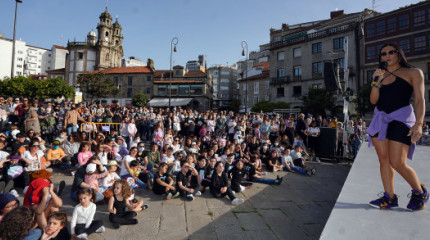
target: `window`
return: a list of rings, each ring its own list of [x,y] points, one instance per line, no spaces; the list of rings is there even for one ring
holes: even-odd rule
[[[371,60],[376,58],[376,50],[375,46],[368,46],[366,50],[367,60]]]
[[[283,61],[285,57],[284,52],[285,51],[280,51],[282,52],[278,52],[277,55],[277,60],[279,61]]]
[[[367,38],[371,38],[375,36],[375,24],[371,23],[373,24],[368,24],[366,27],[366,34]]]
[[[294,86],[293,89],[293,97],[298,97],[302,95],[302,87],[300,86]]]
[[[110,36],[109,35],[108,31],[106,31],[105,34],[106,37]]]
[[[407,14],[399,16],[399,30],[404,30],[409,28],[409,16],[410,15]]]
[[[397,28],[396,22],[397,24],[397,20],[394,16],[394,18],[391,18],[387,20],[387,33],[391,33],[396,32]]]
[[[420,26],[425,25],[425,9],[421,9],[423,10],[419,10],[415,12],[414,11],[413,17],[414,17],[413,19],[414,27],[416,27]]]
[[[340,37],[342,38],[337,38],[333,39],[333,49],[343,49],[344,43],[344,37]]]
[[[83,52],[78,52],[78,59],[81,60],[83,59]]]
[[[254,104],[258,103],[259,101],[259,96],[254,96]]]
[[[312,84],[312,88],[315,89],[322,89],[322,84]]]
[[[152,80],[151,76],[148,76],[146,77],[148,82],[150,82]]]
[[[127,91],[127,98],[131,98],[132,96],[132,88],[128,88]]]
[[[254,94],[259,94],[259,82],[254,82]]]
[[[243,86],[243,90],[246,91],[247,89],[247,84],[245,83],[241,86]]]
[[[285,96],[284,92],[284,88],[283,87],[279,87],[278,89],[277,87],[277,97],[279,98],[280,97],[284,97]]]
[[[339,64],[340,71],[342,72],[345,66],[344,65],[344,58],[339,58],[341,59],[335,59],[334,61],[338,64]]]
[[[312,64],[312,73],[322,73],[322,62],[315,62],[313,63]]]
[[[51,54],[48,54],[48,57],[51,57]]]
[[[17,67],[19,68],[23,68],[21,67],[23,66],[18,64]]]
[[[274,42],[277,42],[281,41],[281,37],[279,36],[278,36],[274,38]]]
[[[293,69],[293,71],[294,77],[301,76],[302,74],[302,70],[301,66],[295,66]]]
[[[399,43],[400,48],[404,51],[405,55],[406,54],[410,52],[410,43],[409,39],[404,39],[406,40],[400,40]]]
[[[19,61],[23,61],[23,59],[21,58],[16,59]]]
[[[376,32],[377,36],[385,35],[386,31],[385,21],[379,21],[378,23],[377,21],[376,28]]]
[[[228,84],[229,83],[229,79],[222,79],[221,78],[220,83],[227,83]]]
[[[270,81],[265,81],[265,87],[266,89],[270,89]]]
[[[191,85],[190,88],[190,93],[192,94],[199,95],[203,94],[203,85]]]
[[[220,86],[220,91],[228,91],[229,90],[229,87],[228,86]],[[245,91],[246,89],[244,89]],[[245,85],[244,85],[245,86]],[[245,88],[245,87],[244,87]]]
[[[414,40],[414,51],[416,52],[421,51],[425,51],[426,49],[426,37],[424,36],[418,36],[420,37],[415,37]]]
[[[372,77],[374,72],[374,70],[368,70],[367,73],[367,82],[369,83],[373,81]]]
[[[179,94],[188,95],[189,93],[189,85],[179,85]]]
[[[313,55],[315,53],[321,53],[322,51],[322,43],[320,42],[316,43],[313,43],[312,46],[312,51]]]
[[[117,76],[115,76],[114,79],[115,86],[119,86],[118,85],[119,80]]]
[[[230,72],[228,71],[221,71],[221,75],[230,75]]]
[[[286,76],[284,74],[284,69],[277,69],[277,76],[278,78]]]
[[[301,55],[301,48],[294,48],[293,51],[293,57],[300,57]]]
[[[213,71],[212,74],[213,78],[214,77],[218,76],[218,71]]]
[[[128,86],[132,86],[133,84],[133,76],[128,76]]]
[[[171,95],[177,95],[178,93],[178,85],[173,85],[170,87]]]
[[[270,101],[270,96],[269,95],[265,95],[265,101]]]
[[[166,94],[166,86],[162,85],[159,85],[158,88],[158,95],[161,96],[165,96]]]

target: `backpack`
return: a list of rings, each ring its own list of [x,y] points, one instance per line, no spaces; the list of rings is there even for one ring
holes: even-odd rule
[[[38,205],[40,202],[42,195],[42,189],[45,187],[49,187],[51,183],[51,181],[47,179],[39,178],[34,180],[33,180],[28,187],[27,191],[24,197],[24,200],[23,205],[25,206],[29,206]]]

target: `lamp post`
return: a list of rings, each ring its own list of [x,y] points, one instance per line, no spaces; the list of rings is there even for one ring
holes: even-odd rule
[[[15,77],[14,76],[14,72],[15,58],[15,50],[16,32],[16,23],[17,15],[18,3],[22,3],[22,0],[16,0],[15,15],[14,24],[13,41],[12,57],[11,72],[11,78]]]
[[[248,102],[248,98],[247,91],[248,93],[247,78],[247,67],[248,49],[248,45],[246,41],[242,41],[241,44],[242,48],[243,48],[242,52],[242,56],[245,56],[245,97],[245,115],[247,112]],[[246,53],[245,51],[246,49]]]
[[[178,39],[179,38],[175,37],[171,40],[171,44],[170,61],[170,74],[169,91],[169,111],[171,108],[171,91],[172,77],[173,73],[172,66],[172,56],[173,52],[177,52],[177,50],[176,46],[178,43]]]

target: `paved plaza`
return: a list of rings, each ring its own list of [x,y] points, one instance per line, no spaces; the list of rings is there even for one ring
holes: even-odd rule
[[[144,200],[150,208],[138,214],[138,225],[130,226],[122,226],[117,230],[113,229],[108,219],[107,205],[98,205],[95,218],[103,220],[107,232],[101,234],[95,233],[88,238],[92,240],[103,239],[224,239],[319,239],[322,231],[335,203],[350,169],[349,164],[313,163],[309,164],[317,168],[317,175],[309,177],[293,173],[280,172],[279,174],[285,178],[281,186],[272,186],[256,183],[244,192],[236,195],[246,200],[241,206],[233,206],[227,198],[221,199],[214,199],[208,190],[201,196],[190,202],[180,199],[176,199],[167,201],[147,190],[139,189],[136,192],[137,197]],[[73,178],[69,173],[54,173],[54,183],[65,180],[67,185],[62,196],[64,203],[62,209],[66,211],[70,222],[74,204],[69,197]],[[277,176],[269,173],[268,177],[273,178]]]

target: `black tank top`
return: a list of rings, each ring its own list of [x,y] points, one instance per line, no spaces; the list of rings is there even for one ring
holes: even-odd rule
[[[114,206],[113,206],[116,210],[116,214],[123,214],[125,211],[126,206],[125,201],[125,199],[122,200],[124,201],[118,201],[118,199],[117,199],[115,194],[113,195],[114,197]]]
[[[388,114],[397,110],[410,104],[410,100],[413,92],[412,86],[405,80],[397,76],[393,83],[384,85],[380,88],[379,99],[377,105],[378,110],[383,111]]]

